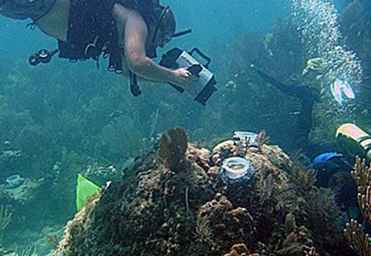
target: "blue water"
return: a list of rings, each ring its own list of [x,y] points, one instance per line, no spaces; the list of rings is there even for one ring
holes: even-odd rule
[[[258,1],[248,1],[230,0],[226,5],[226,1],[218,0],[213,1],[209,0],[205,0],[200,3],[191,1],[164,1],[165,4],[170,4],[176,14],[179,28],[192,28],[194,32],[193,37],[188,37],[186,41],[196,43],[201,46],[208,45],[211,41],[217,40],[226,43],[237,34],[246,31],[263,31],[269,29],[275,19],[283,15],[286,9],[280,0],[271,0],[262,2]],[[53,40],[49,39],[36,29],[34,31],[25,27],[30,21],[21,21],[15,22],[5,18],[0,18],[0,35],[0,49],[8,56],[16,57],[21,56],[25,57],[31,52],[35,51],[41,48],[53,47]]]
[[[212,60],[210,68],[216,77],[219,91],[210,99],[206,107],[196,103],[189,96],[182,94],[167,86],[143,84],[143,95],[137,98],[130,95],[126,80],[105,71],[105,62],[98,71],[93,61],[70,64],[67,60],[54,59],[52,63],[35,67],[28,65],[27,60],[30,55],[42,48],[56,49],[56,40],[48,37],[38,30],[27,27],[28,21],[14,21],[0,16],[0,205],[8,205],[16,215],[0,239],[0,246],[3,242],[10,248],[23,247],[28,239],[37,240],[41,251],[47,251],[51,246],[40,237],[40,231],[60,235],[61,226],[75,213],[74,207],[76,174],[113,165],[118,170],[131,163],[132,159],[152,146],[154,138],[169,128],[177,126],[186,128],[191,139],[206,146],[231,135],[233,130],[245,130],[255,132],[266,130],[273,144],[279,145],[292,155],[311,146],[335,147],[334,136],[336,125],[342,122],[356,120],[371,129],[369,110],[369,81],[362,81],[356,85],[366,89],[358,102],[350,104],[348,109],[340,109],[332,99],[327,86],[321,85],[320,92],[326,96],[320,103],[315,103],[312,127],[303,127],[313,131],[309,141],[300,142],[296,123],[300,117],[300,100],[284,93],[249,70],[251,62],[255,61],[260,69],[279,79],[282,83],[297,84],[308,57],[324,57],[306,55],[305,41],[295,40],[297,31],[288,29],[284,24],[291,11],[287,0],[163,0],[164,4],[170,5],[176,15],[178,31],[191,28],[192,34],[172,41],[160,54],[173,47],[178,47],[188,50],[194,47],[202,49]],[[5,185],[7,176],[18,174],[41,186],[43,192],[23,203],[3,197],[1,184]],[[348,5],[349,0],[333,1],[340,12]],[[341,45],[347,50],[354,50],[341,39]],[[108,170],[108,176],[121,175]]]

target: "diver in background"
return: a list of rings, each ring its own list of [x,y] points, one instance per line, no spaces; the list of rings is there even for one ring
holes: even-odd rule
[[[313,89],[305,85],[301,84],[287,85],[281,82],[270,76],[266,73],[260,70],[253,65],[249,66],[266,82],[269,83],[285,94],[299,99],[301,103],[301,110],[297,122],[297,130],[296,134],[298,147],[305,148],[309,145],[309,134],[312,128],[312,124],[313,120],[312,116],[313,108],[314,103],[319,101],[319,93]]]
[[[156,47],[162,47],[170,41],[175,33],[176,25],[175,16],[169,7],[160,6],[159,0],[37,0],[0,0],[0,15],[19,20],[32,19],[32,25],[36,26],[46,34],[57,39],[59,44],[59,57],[75,60],[92,58],[97,61],[101,55],[109,56],[109,70],[122,73],[127,77],[134,73],[142,78],[156,82],[167,82],[184,87],[191,84],[192,74],[184,68],[172,70],[158,65],[152,60],[156,55]],[[39,54],[40,61],[46,63],[57,51],[50,53],[46,51]]]
[[[335,193],[335,201],[341,210],[346,213],[349,219],[351,218],[356,219],[361,223],[362,219],[357,202],[357,185],[351,174],[353,167],[353,159],[345,156],[344,154],[333,151],[319,154],[313,160],[309,168],[315,170],[316,178],[316,185],[320,187],[330,188]]]

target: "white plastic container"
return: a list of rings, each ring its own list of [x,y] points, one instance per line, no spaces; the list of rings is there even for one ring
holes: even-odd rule
[[[221,177],[223,181],[227,183],[232,182],[247,181],[251,179],[254,175],[255,173],[255,169],[251,162],[248,160],[244,158],[240,157],[231,157],[224,160],[222,166]]]

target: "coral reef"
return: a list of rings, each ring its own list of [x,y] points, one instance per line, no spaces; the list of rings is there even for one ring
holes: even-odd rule
[[[11,256],[11,253],[13,253],[9,250],[5,249],[0,246],[0,255],[7,256]]]
[[[0,217],[1,227],[6,226],[6,232],[0,231],[0,238],[3,247],[12,249],[26,246],[30,240],[37,240],[44,235],[40,234],[41,227],[39,230],[39,220],[43,220],[43,225],[50,225],[45,219],[48,214],[48,210],[45,206],[45,201],[51,198],[48,187],[51,184],[44,179],[35,179],[25,178],[23,182],[16,187],[8,186],[8,184],[0,184],[0,200],[3,205],[0,209]],[[57,194],[58,190],[53,192]]]
[[[44,182],[43,179],[38,180],[26,179],[18,186],[13,188],[11,187],[9,188],[5,185],[0,185],[0,190],[2,190],[13,200],[22,204],[24,204],[27,202],[34,200],[37,193],[40,188]]]
[[[371,165],[366,165],[366,160],[362,160],[359,158],[357,158],[356,161],[352,175],[355,180],[357,184],[358,194],[358,203],[361,210],[364,218],[371,224]]]
[[[138,159],[131,170],[125,172],[124,180],[111,183],[100,195],[93,199],[68,224],[63,238],[53,256],[114,255],[126,255],[171,256],[175,255],[208,256],[249,256],[344,255],[354,255],[354,251],[348,246],[336,224],[339,220],[340,214],[334,203],[330,194],[313,186],[313,179],[310,174],[295,165],[279,147],[262,144],[258,147],[245,144],[244,151],[237,150],[241,145],[228,142],[216,147],[212,152],[187,142],[185,131],[178,129],[171,129],[161,138],[159,152],[153,151]],[[245,158],[251,161],[256,170],[254,178],[243,183],[235,184],[227,184],[218,176],[221,171],[219,158],[242,153]],[[226,145],[230,148],[227,155],[220,154]],[[266,141],[262,135],[261,142]]]
[[[7,228],[11,221],[13,213],[12,212],[9,208],[9,207],[1,205],[0,208],[0,236],[1,238],[1,233]]]
[[[246,245],[242,243],[243,244],[237,244],[233,245],[230,252],[224,255],[225,256],[259,256],[259,254],[250,254],[250,253]]]
[[[174,129],[170,130],[161,137],[160,142],[159,157],[163,160],[165,165],[172,170],[182,168],[178,166],[184,159],[187,148],[187,137],[183,129]]]
[[[0,255],[6,255],[12,251],[10,251],[2,247],[3,240],[5,233],[5,231],[9,225],[12,219],[13,215],[13,213],[8,206],[0,205]]]
[[[1,250],[1,247],[0,250],[0,255],[5,256],[38,256],[42,255],[38,253],[34,244],[31,244],[24,248],[16,250],[16,253],[15,251],[7,250]]]
[[[8,206],[0,205],[0,255],[3,255],[2,249],[6,249],[2,248],[3,238],[4,240],[5,231],[9,225],[11,221],[13,216],[13,212],[11,210]]]
[[[359,254],[361,256],[367,256],[371,255],[371,239],[370,239],[368,234],[363,231],[362,225],[358,224],[356,220],[351,220],[351,222],[346,225],[346,229],[344,231],[346,239],[348,240]]]

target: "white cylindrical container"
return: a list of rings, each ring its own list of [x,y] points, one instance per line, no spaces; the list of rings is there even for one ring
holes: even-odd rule
[[[255,173],[255,169],[251,162],[251,161],[241,157],[231,157],[224,160],[222,165],[221,178],[222,178],[224,182],[228,183],[232,182],[247,181],[251,179],[254,175]]]

